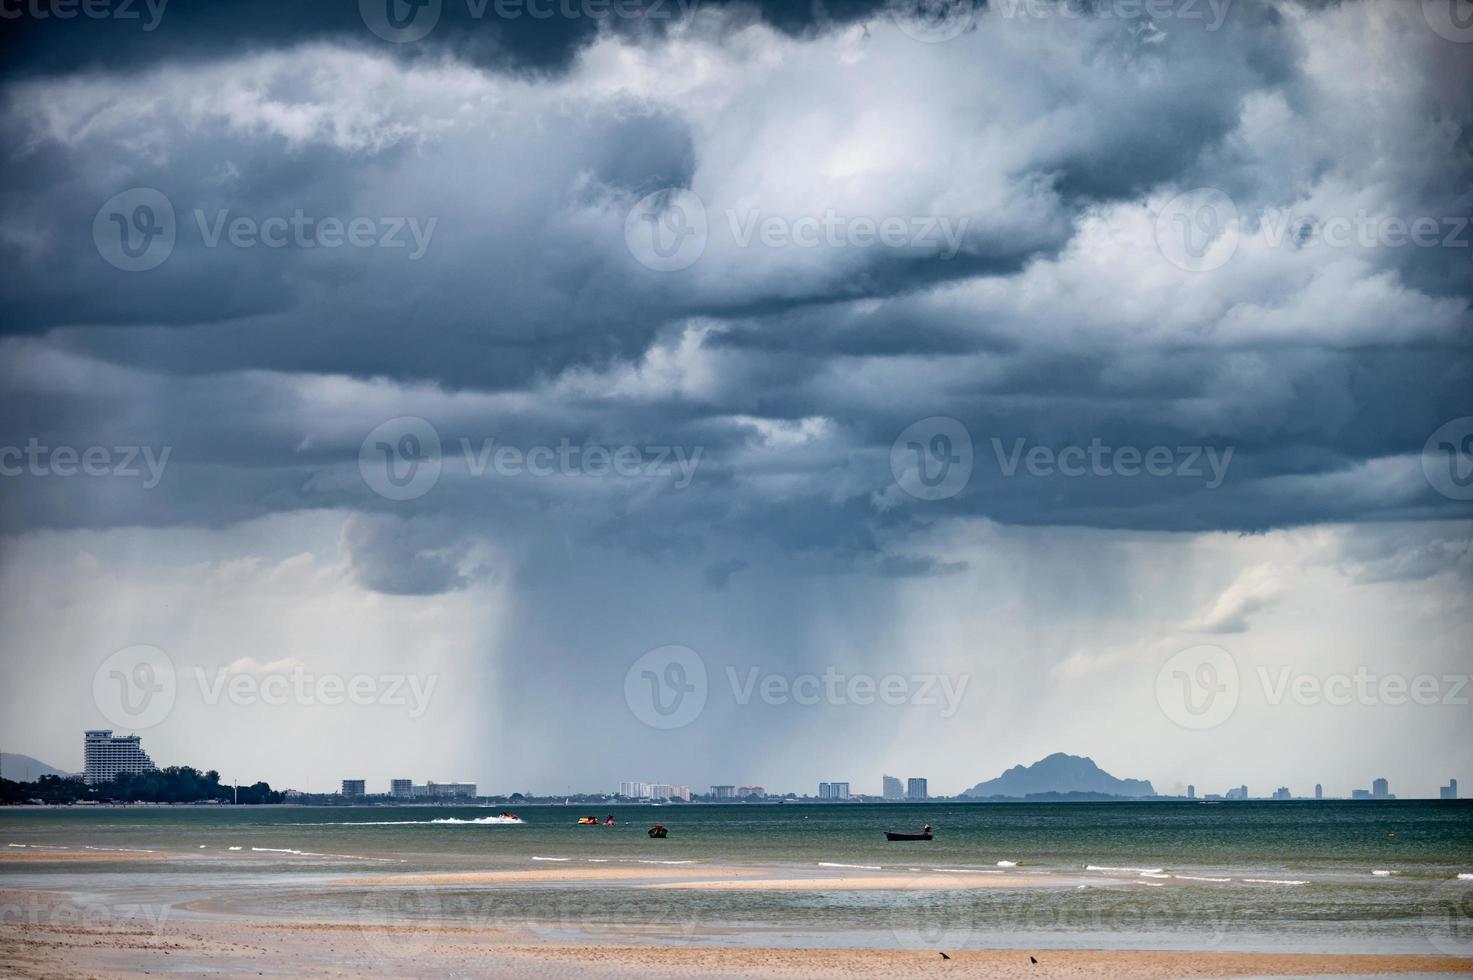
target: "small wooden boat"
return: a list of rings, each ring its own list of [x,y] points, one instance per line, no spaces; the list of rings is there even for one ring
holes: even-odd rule
[[[933,840],[933,836],[930,832],[914,834],[890,832],[886,831],[886,837],[888,841],[929,841]]]

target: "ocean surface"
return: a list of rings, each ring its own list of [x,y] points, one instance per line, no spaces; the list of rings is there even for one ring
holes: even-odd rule
[[[13,856],[34,847],[79,852],[80,861],[0,863],[0,889],[54,889],[102,911],[133,903],[181,917],[218,914],[393,923],[449,920],[470,925],[526,929],[543,938],[578,939],[608,935],[662,942],[971,948],[1126,948],[1473,954],[1473,801],[1222,803],[672,805],[661,807],[519,807],[522,824],[493,823],[497,808],[459,807],[0,809],[0,847]],[[891,872],[897,881],[970,872],[1024,882],[1024,887],[765,890],[652,889],[638,876],[610,882],[385,885],[384,875],[563,868],[647,870],[652,881],[671,869],[735,868],[778,879]],[[888,843],[883,830],[914,831],[926,822],[935,829],[933,842]],[[583,814],[616,817],[615,827],[577,827]],[[652,840],[644,830],[657,821],[671,828],[668,840]],[[109,852],[142,854],[142,859],[108,861]]]

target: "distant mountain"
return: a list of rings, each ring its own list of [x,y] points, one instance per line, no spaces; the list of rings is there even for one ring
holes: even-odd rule
[[[0,752],[0,776],[8,780],[20,782],[33,782],[41,776],[46,775],[66,776],[71,774],[50,766],[26,755]]]
[[[1089,794],[1113,797],[1148,797],[1157,795],[1149,780],[1119,779],[1102,770],[1090,758],[1055,753],[1029,766],[1017,766],[1007,770],[998,778],[979,783],[962,795],[973,797],[1024,797],[1036,794]]]

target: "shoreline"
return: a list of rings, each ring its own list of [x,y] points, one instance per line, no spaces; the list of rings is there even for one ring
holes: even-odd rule
[[[1135,951],[1109,950],[953,950],[942,960],[943,949],[878,949],[699,946],[648,943],[636,928],[612,928],[598,941],[535,940],[528,929],[365,923],[359,925],[226,919],[149,922],[129,919],[100,925],[77,922],[23,922],[0,916],[0,959],[15,976],[100,975],[125,978],[202,973],[228,978],[260,975],[409,977],[444,975],[606,978],[681,978],[696,975],[773,980],[804,978],[893,978],[924,969],[945,969],[950,976],[996,978],[1021,976],[1153,980],[1157,978],[1465,974],[1473,972],[1473,959],[1424,955]]]

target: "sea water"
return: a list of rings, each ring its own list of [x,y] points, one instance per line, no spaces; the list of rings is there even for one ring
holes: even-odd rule
[[[48,863],[0,863],[0,889],[51,888],[104,904],[128,899],[166,905],[174,916],[232,914],[338,921],[452,921],[474,926],[523,929],[547,940],[608,937],[665,942],[898,946],[914,948],[1133,948],[1473,954],[1473,802],[1400,801],[1223,803],[669,805],[662,807],[517,807],[522,823],[506,823],[479,807],[365,807],[11,808],[0,810],[0,849],[65,848],[82,859]],[[765,879],[890,875],[897,888],[709,890],[650,888],[673,868],[721,877],[731,868]],[[413,885],[384,884],[386,875],[618,867],[623,877],[608,881]],[[886,842],[884,830],[914,831],[928,822],[935,830],[934,842]],[[998,883],[998,887],[937,888],[928,883],[947,876]],[[614,827],[576,825],[577,816],[616,817]],[[644,830],[657,821],[670,827],[669,839],[651,840]]]

